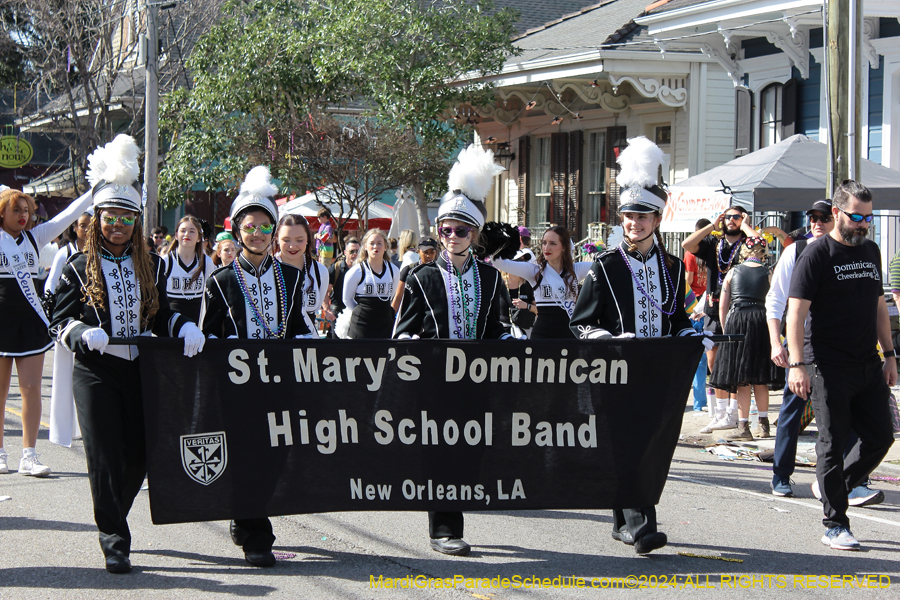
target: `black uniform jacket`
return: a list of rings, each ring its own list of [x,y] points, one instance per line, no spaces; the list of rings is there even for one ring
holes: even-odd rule
[[[576,302],[570,322],[570,328],[578,339],[595,339],[608,333],[614,336],[624,333],[636,333],[640,324],[635,314],[635,295],[639,294],[628,266],[616,247],[600,254],[591,269]],[[677,336],[693,334],[693,329],[685,309],[685,272],[684,263],[676,257],[669,255],[674,261],[673,267],[668,270],[675,286],[674,295],[664,290],[661,305],[666,311],[673,311],[671,315],[661,314],[662,328],[661,336]],[[658,272],[662,274],[663,257],[655,244],[644,258],[637,252],[625,252],[637,259],[647,262],[656,261],[660,268]],[[666,290],[667,284],[663,283],[662,288]]]
[[[87,284],[88,278],[86,273],[87,257],[82,253],[77,253],[70,258],[63,269],[57,289],[55,305],[50,325],[50,331],[62,345],[77,354],[85,354],[90,351],[82,339],[82,333],[89,329],[99,327],[103,329],[109,337],[113,337],[109,311],[110,291],[104,282],[105,302],[102,308],[90,306],[83,299],[83,287]],[[158,255],[151,253],[150,257],[152,270],[155,275],[155,283],[158,293],[159,308],[146,329],[142,328],[141,334],[150,331],[158,337],[175,337],[180,331],[182,326],[190,321],[170,308],[166,292],[167,281],[163,262]]]
[[[234,271],[237,265],[226,265],[215,270],[207,279],[200,319],[200,328],[205,335],[220,338],[236,337],[243,339],[248,337],[247,316],[247,309],[245,300]],[[304,273],[292,266],[280,263],[285,284],[287,307],[279,307],[279,317],[286,312],[288,317],[283,338],[289,339],[310,333],[303,317],[304,296],[303,291]],[[241,255],[234,260],[248,273],[255,276],[257,269]],[[274,259],[267,255],[261,264],[258,273],[263,274],[273,267]]]
[[[408,275],[405,287],[403,300],[395,326],[393,338],[403,338],[417,336],[423,339],[450,339],[448,300],[444,278],[440,270],[447,270],[447,263],[441,255],[433,262],[416,266]],[[500,321],[500,301],[501,289],[505,285],[498,271],[490,265],[478,260],[478,269],[482,295],[480,309],[477,320],[478,339],[505,339],[511,337]],[[463,271],[471,268],[471,261],[478,259],[470,258]]]

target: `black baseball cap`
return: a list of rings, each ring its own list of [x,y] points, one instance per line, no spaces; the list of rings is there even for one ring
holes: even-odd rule
[[[423,237],[419,242],[417,248],[432,248],[437,249],[438,245],[437,241],[431,237]]]
[[[822,199],[814,202],[812,208],[806,211],[806,215],[810,215],[813,211],[817,211],[827,215],[831,213],[832,203],[830,199]]]

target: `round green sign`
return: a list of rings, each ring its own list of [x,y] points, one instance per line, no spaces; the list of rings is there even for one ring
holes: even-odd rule
[[[0,137],[0,167],[9,168],[17,168],[25,165],[29,163],[33,156],[33,149],[29,142],[22,138],[10,135]]]

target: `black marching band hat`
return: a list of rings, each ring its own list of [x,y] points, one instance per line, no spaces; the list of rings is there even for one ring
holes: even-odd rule
[[[506,169],[494,161],[493,151],[482,149],[480,145],[474,144],[461,151],[448,176],[448,192],[442,197],[435,222],[438,226],[442,220],[455,219],[476,227],[480,229],[484,226],[487,212],[483,203],[492,186],[494,177]]]
[[[140,173],[138,158],[140,151],[133,137],[121,133],[107,144],[96,149],[88,158],[89,167],[86,176],[92,187],[93,207],[95,211],[104,208],[119,208],[129,210],[140,214],[142,210],[142,194],[135,185]]]
[[[663,160],[663,152],[657,145],[644,136],[628,139],[628,145],[620,154],[617,160],[621,168],[616,177],[616,182],[620,187],[620,201],[619,212],[649,213],[658,212],[662,214],[668,194],[658,184],[659,168]]]

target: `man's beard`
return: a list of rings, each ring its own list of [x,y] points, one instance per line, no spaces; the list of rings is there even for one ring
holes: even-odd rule
[[[868,228],[852,228],[839,221],[838,226],[839,233],[844,241],[851,246],[859,246],[863,244],[867,237],[868,232]]]
[[[740,227],[731,228],[726,226],[725,229],[725,235],[732,236],[739,235],[740,231],[741,231]]]

